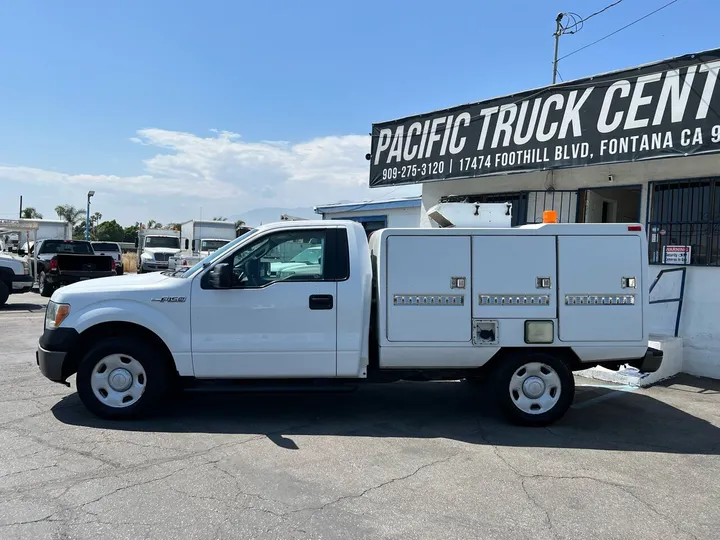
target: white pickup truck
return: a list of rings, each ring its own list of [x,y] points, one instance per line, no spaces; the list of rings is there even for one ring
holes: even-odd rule
[[[32,289],[33,279],[30,273],[28,262],[24,259],[9,253],[0,253],[0,307],[6,303],[10,294],[15,294],[28,292]]]
[[[357,384],[364,382],[420,381],[489,378],[498,403],[512,421],[527,425],[546,425],[561,418],[572,404],[575,389],[573,371],[599,364],[617,368],[626,363],[646,372],[658,370],[663,352],[649,348],[646,311],[648,307],[647,243],[640,224],[541,224],[518,227],[500,226],[388,229],[375,232],[368,241],[363,226],[350,220],[275,222],[247,232],[185,272],[166,272],[82,282],[55,291],[47,308],[45,326],[37,352],[38,369],[50,380],[64,383],[74,373],[79,397],[89,410],[105,419],[135,417],[156,410],[174,386],[200,385],[221,380],[230,384]],[[317,262],[274,272],[271,265],[287,243],[323,246]]]

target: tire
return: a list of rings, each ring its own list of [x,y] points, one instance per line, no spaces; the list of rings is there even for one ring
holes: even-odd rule
[[[51,297],[55,289],[51,284],[47,283],[46,278],[46,273],[42,270],[39,275],[38,283],[38,287],[40,295],[47,298]]]
[[[133,335],[121,337],[103,338],[85,354],[78,367],[76,381],[78,394],[85,407],[93,414],[104,419],[121,420],[148,416],[160,408],[168,394],[169,372],[163,358],[153,346],[142,340],[133,339]]]
[[[117,275],[123,275],[123,269],[122,267],[118,267],[116,271]]]
[[[502,359],[496,369],[493,385],[497,404],[508,419],[514,424],[528,426],[547,426],[559,420],[564,416],[574,400],[575,386],[573,374],[567,363],[557,356],[546,353],[517,353],[511,357]]]
[[[4,306],[7,301],[9,297],[10,291],[9,287],[4,283],[5,282],[0,281],[0,306]]]

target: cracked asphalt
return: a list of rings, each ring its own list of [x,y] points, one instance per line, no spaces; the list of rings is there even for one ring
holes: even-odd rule
[[[516,428],[497,417],[483,390],[460,383],[408,383],[364,387],[350,394],[189,394],[174,400],[169,411],[152,420],[117,423],[98,420],[83,409],[73,389],[47,381],[36,368],[34,352],[41,330],[45,300],[34,294],[15,295],[0,314],[0,539],[242,539],[359,538],[430,539],[446,538],[518,539],[717,539],[720,517],[720,382],[683,377],[654,388],[633,391],[580,379],[574,407],[562,421],[547,429]]]

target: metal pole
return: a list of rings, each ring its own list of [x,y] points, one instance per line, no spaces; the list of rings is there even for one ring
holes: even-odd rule
[[[20,199],[20,206],[19,215],[19,219],[22,219],[22,215],[23,201],[22,203],[23,198],[21,194]]]
[[[88,193],[87,200],[86,219],[86,223],[85,240],[88,241],[89,239],[89,231],[90,209],[90,196]]]
[[[558,13],[556,20],[556,30],[554,34],[555,40],[554,54],[553,69],[552,84],[556,84],[557,70],[558,59],[559,45],[559,40],[561,33],[562,28],[561,21],[563,17],[563,13]]]

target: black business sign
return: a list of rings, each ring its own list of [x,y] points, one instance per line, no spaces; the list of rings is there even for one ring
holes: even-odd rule
[[[631,161],[720,151],[720,89],[717,84],[720,67],[720,48],[625,70],[528,91],[522,93],[373,125],[370,159],[370,187],[379,187],[442,180]]]

